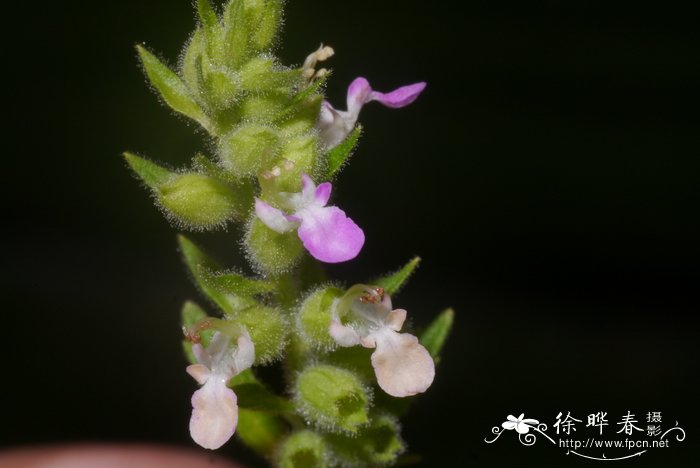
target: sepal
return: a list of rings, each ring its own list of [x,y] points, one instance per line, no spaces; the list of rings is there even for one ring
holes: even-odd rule
[[[371,283],[382,288],[383,288],[385,293],[391,296],[395,295],[405,284],[413,273],[421,261],[420,257],[416,256],[400,269],[394,273],[375,280]]]
[[[341,368],[328,365],[311,365],[301,372],[297,378],[294,390],[294,399],[298,412],[304,416],[307,421],[328,431],[355,434],[370,421],[368,413],[371,399],[371,395],[359,378],[352,372]]]
[[[436,363],[439,361],[440,353],[451,330],[454,320],[454,310],[450,308],[444,311],[437,317],[436,317],[420,336],[420,341],[434,359]]]
[[[331,456],[325,439],[318,433],[308,430],[302,430],[292,433],[281,445],[277,454],[277,465],[281,468],[329,468],[331,465]]]
[[[248,228],[245,239],[245,245],[248,256],[257,270],[264,274],[278,275],[288,271],[297,264],[303,251],[302,243],[295,232],[278,233],[267,227],[257,216],[253,216]]]
[[[337,346],[328,331],[331,323],[332,315],[332,309],[334,302],[344,295],[344,291],[335,287],[325,287],[316,290],[309,294],[300,307],[298,318],[298,325],[300,330],[307,342],[317,349],[328,350],[335,348]]]

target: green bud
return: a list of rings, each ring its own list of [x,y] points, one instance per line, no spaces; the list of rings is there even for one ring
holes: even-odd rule
[[[209,106],[215,110],[224,110],[230,108],[237,100],[239,96],[240,86],[240,78],[234,73],[232,73],[223,68],[213,68],[203,64],[203,68],[202,73],[204,78],[206,95]]]
[[[370,399],[368,392],[355,374],[347,370],[328,365],[316,365],[307,368],[298,376],[295,387],[295,403],[299,412],[310,422],[333,432],[342,432],[354,434],[363,426],[369,422],[368,411]]]
[[[307,133],[313,129],[319,117],[320,107],[323,100],[323,96],[319,94],[313,94],[308,98],[293,106],[295,108],[290,112],[290,116],[285,119],[280,125],[280,130],[284,135],[291,136]]]
[[[266,456],[272,453],[278,441],[283,435],[285,431],[285,427],[283,422],[278,415],[266,412],[251,410],[239,407],[238,412],[238,423],[235,431],[245,444],[261,455]]]
[[[223,16],[226,35],[225,41],[229,48],[229,65],[236,69],[251,56],[272,46],[281,22],[281,2],[277,0],[232,0],[226,6]]]
[[[298,82],[300,75],[300,71],[287,69],[280,67],[271,56],[263,55],[252,59],[242,66],[239,72],[241,79],[241,86],[243,90],[251,92],[263,92],[273,90],[279,90],[279,88],[288,88],[291,92],[291,87]]]
[[[303,430],[294,433],[283,442],[279,449],[277,457],[277,463],[280,468],[326,468],[331,466],[326,442],[322,436],[314,432],[307,430]]]
[[[254,175],[261,170],[270,166],[279,153],[279,139],[272,128],[257,124],[243,124],[222,138],[219,153],[221,164],[239,177]]]
[[[197,173],[183,173],[176,176],[158,187],[158,199],[164,208],[177,220],[188,226],[199,229],[211,229],[222,225],[226,222],[237,217],[240,213],[236,200],[236,196],[232,189],[226,184],[208,176]]]
[[[328,434],[326,438],[334,453],[347,465],[375,466],[393,464],[398,456],[405,450],[405,446],[400,436],[400,430],[398,422],[394,417],[384,414],[373,417],[370,425],[364,429],[355,437],[350,437],[334,434]]]
[[[303,247],[295,231],[280,234],[270,229],[254,216],[246,234],[245,243],[247,253],[257,269],[262,273],[276,275],[286,272],[296,265],[301,255]]]
[[[282,112],[287,98],[286,94],[274,93],[268,93],[263,95],[254,95],[249,97],[241,103],[240,114],[240,120],[263,123],[269,123],[275,120]]]
[[[304,337],[308,343],[317,348],[329,350],[335,347],[335,343],[329,333],[329,328],[331,321],[331,315],[333,302],[344,294],[344,291],[334,287],[326,287],[312,292],[305,300],[300,308],[298,324]]]
[[[258,50],[263,50],[272,46],[277,34],[282,18],[282,1],[278,0],[267,0],[259,15],[257,28],[250,40],[252,46]]]
[[[280,311],[272,308],[260,305],[256,305],[245,309],[233,315],[232,320],[235,322],[245,326],[255,346],[256,364],[266,364],[280,357],[286,346],[288,327]]]
[[[280,157],[286,159],[289,169],[282,172],[274,181],[278,191],[297,192],[301,190],[301,175],[305,173],[310,175],[313,179],[316,175],[316,168],[318,152],[316,136],[311,134],[294,137],[289,139],[282,150]]]

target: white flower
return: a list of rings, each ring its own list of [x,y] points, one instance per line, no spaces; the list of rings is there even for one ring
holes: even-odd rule
[[[237,348],[230,348],[231,337],[220,332],[215,332],[209,345],[205,350],[199,343],[194,344],[192,350],[199,363],[188,366],[186,370],[202,387],[193,393],[192,400],[193,411],[190,421],[190,432],[194,442],[207,449],[219,449],[234,433],[237,425],[238,415],[237,399],[235,393],[226,385],[230,379],[244,370],[251,367],[255,358],[254,346],[247,333],[239,336],[237,340]]]
[[[517,419],[512,415],[507,416],[507,421],[502,423],[502,427],[507,430],[511,430],[515,429],[519,434],[527,434],[530,428],[536,426],[540,421],[533,419],[524,419],[524,413],[522,413]]]
[[[361,345],[367,348],[377,348],[372,355],[371,360],[379,386],[388,394],[397,397],[405,397],[424,392],[433,382],[435,371],[433,359],[414,335],[399,332],[406,318],[406,311],[402,309],[392,310],[391,298],[380,289],[367,286],[357,286],[350,289],[344,299],[338,299],[335,303],[329,333],[338,344],[345,347]],[[338,310],[344,308],[347,300],[350,300],[350,311]],[[342,323],[341,318],[345,318],[348,323]]]

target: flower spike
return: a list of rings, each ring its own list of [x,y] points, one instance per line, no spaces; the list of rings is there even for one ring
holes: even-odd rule
[[[347,94],[347,111],[336,110],[327,100],[322,103],[318,126],[321,141],[325,144],[326,148],[330,149],[336,146],[346,138],[353,129],[364,104],[373,101],[377,101],[389,108],[402,108],[412,103],[426,87],[426,82],[419,82],[414,84],[403,86],[387,93],[375,92],[364,77],[358,77],[350,84]]]
[[[302,191],[298,193],[280,193],[279,197],[293,214],[287,214],[263,201],[256,198],[255,209],[257,215],[263,223],[276,232],[282,233],[296,230],[304,246],[314,258],[326,263],[338,263],[353,259],[359,254],[365,239],[363,231],[340,208],[333,206],[326,206],[330,197],[332,186],[328,181],[317,186],[308,175],[302,174]]]
[[[234,376],[251,367],[255,358],[254,345],[246,332],[238,337],[236,350],[229,347],[231,338],[222,332],[216,332],[207,348],[203,348],[199,342],[191,346],[198,363],[187,367],[187,371],[202,387],[193,393],[192,400],[193,411],[190,421],[190,432],[194,442],[207,449],[219,449],[234,433],[237,425],[238,415],[237,399],[235,394],[226,384]]]
[[[359,285],[350,289],[343,298],[335,300],[329,332],[338,345],[345,347],[360,345],[367,348],[376,348],[370,359],[379,385],[388,394],[397,397],[405,397],[424,392],[433,382],[435,370],[433,361],[427,350],[420,344],[415,336],[407,333],[399,333],[408,313],[402,309],[392,310],[391,298],[381,288]],[[346,319],[347,323],[341,322],[341,317]]]

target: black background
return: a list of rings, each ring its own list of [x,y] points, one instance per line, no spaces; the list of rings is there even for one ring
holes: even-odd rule
[[[542,440],[529,449],[520,445],[511,432],[490,446],[483,439],[510,414],[526,414],[550,425],[560,410],[582,418],[598,410],[608,411],[613,426],[629,409],[641,419],[647,411],[663,411],[665,428],[677,422],[687,430],[687,440],[620,464],[627,466],[691,467],[697,455],[697,332],[698,228],[700,39],[695,13],[666,2],[648,7],[607,2],[465,2],[458,11],[441,2],[321,2],[289,1],[280,55],[285,63],[298,63],[322,41],[336,49],[328,98],[342,108],[347,83],[362,74],[380,91],[423,79],[429,87],[413,106],[397,111],[370,104],[360,117],[365,129],[359,150],[338,180],[335,200],[366,231],[368,243],[357,261],[329,269],[336,278],[359,282],[396,268],[416,253],[425,259],[417,275],[394,303],[409,310],[415,325],[422,325],[447,306],[456,307],[456,325],[431,388],[404,423],[405,437],[427,466],[589,466]],[[180,348],[179,309],[184,299],[197,297],[176,252],[175,234],[125,167],[119,153],[128,149],[178,166],[207,144],[200,131],[162,106],[144,83],[132,45],[141,41],[174,64],[195,22],[189,1],[123,2],[36,3],[5,13],[5,111],[4,166],[3,371],[0,443],[4,446],[76,441],[145,441],[192,446],[187,429],[193,380],[185,374]],[[194,236],[231,264],[244,264],[230,233]],[[221,452],[252,464],[256,458],[237,442]]]

